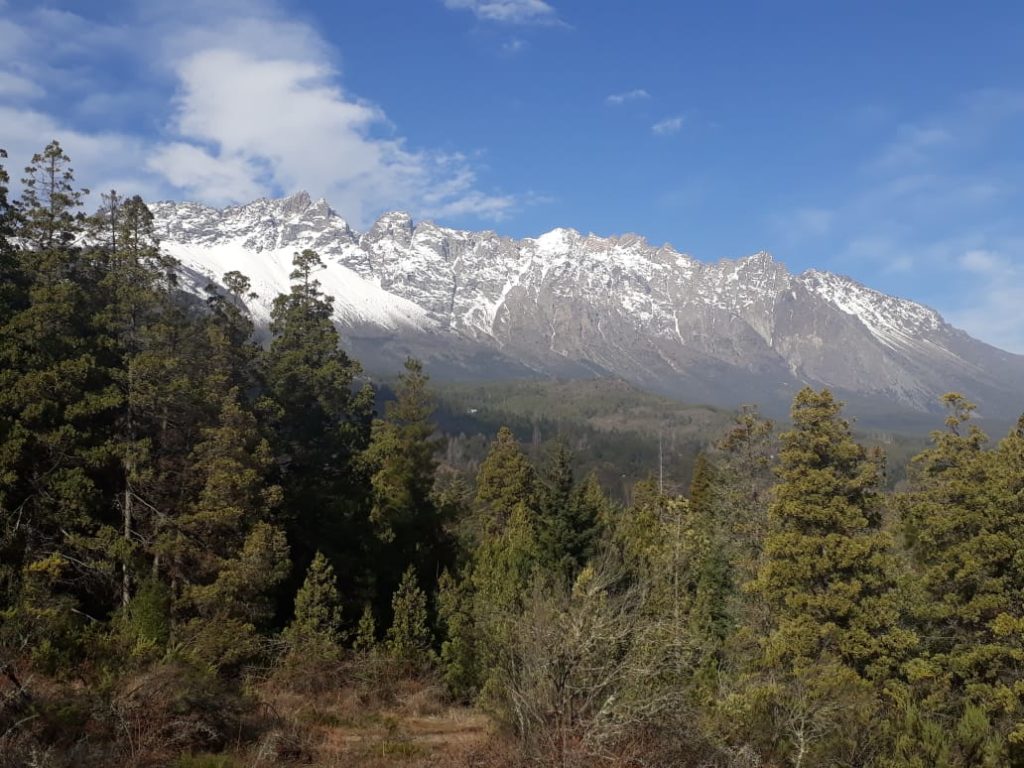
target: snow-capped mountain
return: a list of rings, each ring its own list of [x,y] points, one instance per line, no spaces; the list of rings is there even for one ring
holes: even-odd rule
[[[861,410],[931,410],[941,392],[963,390],[993,416],[1007,417],[1024,407],[1024,358],[989,346],[948,325],[938,313],[922,305],[876,292],[844,276],[812,270],[795,276],[767,253],[707,265],[667,246],[653,246],[639,236],[598,237],[560,228],[534,238],[515,240],[490,231],[469,232],[418,222],[403,213],[385,213],[366,233],[357,233],[323,201],[302,193],[280,200],[262,200],[220,210],[193,203],[162,202],[152,206],[163,248],[180,260],[196,291],[233,269],[248,275],[259,298],[249,305],[257,324],[266,324],[273,297],[287,290],[292,254],[307,247],[317,250],[327,266],[317,277],[335,301],[335,316],[346,342],[369,369],[392,369],[409,353],[425,359],[434,377],[460,378],[535,375],[613,375],[688,400],[730,405],[747,402],[780,405],[802,384],[829,385]]]

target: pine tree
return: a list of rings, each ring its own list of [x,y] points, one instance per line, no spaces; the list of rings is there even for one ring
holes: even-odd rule
[[[0,509],[2,549],[14,553],[12,560],[5,559],[7,579],[16,581],[18,570],[31,569],[33,563],[63,562],[63,566],[43,569],[59,578],[40,581],[72,598],[102,600],[109,583],[109,551],[113,520],[103,494],[104,475],[112,459],[106,422],[117,401],[105,371],[97,362],[99,350],[89,322],[100,300],[95,291],[98,280],[92,263],[74,241],[81,232],[81,191],[75,189],[69,160],[55,141],[33,159],[23,180],[24,193],[17,212],[15,234],[23,247],[6,254],[8,268],[13,268],[23,283],[18,289],[19,300],[0,329]]]
[[[0,329],[4,326],[14,313],[24,308],[27,302],[27,286],[25,276],[20,268],[12,239],[15,231],[15,210],[9,198],[9,175],[2,162],[7,158],[6,150],[0,149]]]
[[[57,141],[51,141],[41,153],[34,154],[22,180],[23,189],[21,198],[23,223],[19,234],[29,243],[29,250],[41,254],[61,253],[69,248],[82,228],[84,218],[79,210],[84,196],[89,190],[75,189],[73,171],[70,165],[70,159]]]
[[[192,608],[196,615],[179,629],[180,635],[197,659],[223,671],[236,670],[238,666],[255,658],[261,652],[257,632],[266,627],[274,612],[273,590],[283,582],[290,570],[289,548],[284,532],[269,523],[259,522],[251,528],[239,552],[233,557],[222,562],[214,580],[208,584],[190,586],[182,596],[182,602]]]
[[[8,197],[9,174],[0,162],[0,362],[9,358],[10,352],[6,348],[6,326],[12,316],[24,309],[27,303],[27,281],[19,265],[12,238],[14,234],[14,209]],[[8,516],[4,514],[4,522],[0,523],[0,611],[13,600],[17,574],[16,564],[20,561],[16,533],[8,521]],[[10,459],[0,454],[0,513],[6,512],[5,490],[16,482],[16,477],[7,463]],[[16,423],[16,414],[0,408],[0,445],[10,449],[7,439]],[[0,373],[0,382],[9,381],[9,374]],[[6,160],[7,152],[0,148],[0,161]]]
[[[446,570],[438,580],[438,617],[443,639],[441,646],[440,659],[443,677],[450,693],[462,702],[469,702],[474,699],[482,684],[482,675],[479,663],[479,654],[473,610],[473,594],[469,578],[464,575],[462,579],[456,579]]]
[[[882,477],[879,463],[852,439],[849,425],[840,415],[841,406],[826,389],[819,393],[807,388],[797,394],[792,409],[793,429],[782,436],[780,480],[770,512],[772,529],[765,543],[765,556],[755,588],[777,612],[778,624],[769,641],[769,658],[779,663],[798,664],[832,654],[860,674],[867,674],[874,664],[885,661],[895,639],[892,635],[897,618],[892,601],[892,574],[888,554],[891,544],[882,529]]]
[[[152,326],[164,322],[159,313],[167,306],[160,281],[171,283],[171,262],[161,257],[155,236],[152,213],[138,195],[126,201],[113,191],[103,196],[103,205],[91,222],[94,238],[101,242],[92,254],[102,274],[98,287],[105,300],[92,320],[103,347],[99,357],[118,395],[111,438],[113,453],[119,457],[120,473],[117,502],[121,516],[121,603],[126,607],[131,598],[134,544],[142,538],[152,538],[150,527],[144,521],[159,502],[145,485],[152,485],[154,450],[151,425],[143,422],[157,417],[154,407],[161,398],[143,395],[147,389],[162,392],[166,377],[165,349],[152,349]]]
[[[691,620],[695,633],[706,642],[706,663],[713,663],[732,627],[734,618],[730,613],[729,601],[736,591],[728,547],[731,533],[726,526],[718,496],[719,484],[716,471],[706,454],[702,453],[697,456],[690,488],[689,505],[690,525],[693,531],[694,563],[694,604],[691,610]]]
[[[377,647],[376,624],[371,606],[366,604],[362,613],[357,627],[355,639],[353,645],[353,650],[361,654],[369,654],[375,651]]]
[[[195,478],[194,500],[161,530],[155,552],[161,559],[161,570],[169,575],[176,590],[174,610],[182,635],[190,641],[200,659],[221,668],[231,668],[258,654],[257,631],[265,627],[274,614],[276,590],[290,572],[289,547],[274,513],[281,501],[281,489],[267,480],[274,462],[267,440],[261,436],[254,416],[240,405],[238,392],[233,390],[223,398],[217,424],[201,430],[202,438],[191,453],[191,473]]]
[[[412,672],[421,672],[427,670],[433,659],[432,643],[433,639],[428,623],[427,599],[425,594],[418,584],[415,572],[411,566],[405,573],[392,601],[393,618],[386,637],[386,647],[389,657]]]
[[[333,567],[321,553],[317,552],[307,571],[306,578],[295,599],[295,615],[285,634],[295,648],[306,647],[310,645],[338,646],[342,638],[342,607]]]
[[[399,378],[394,401],[387,403],[384,418],[374,420],[369,446],[360,460],[370,477],[370,519],[378,536],[384,544],[382,554],[375,565],[382,590],[393,591],[406,567],[411,564],[423,572],[436,572],[450,560],[450,547],[443,526],[442,513],[433,494],[439,444],[433,437],[436,428],[431,419],[434,406],[428,388],[428,378],[419,362],[411,358],[405,362],[405,371]]]
[[[254,326],[246,310],[246,301],[258,298],[257,294],[252,292],[250,279],[236,270],[224,274],[222,282],[226,291],[213,284],[206,286],[207,305],[211,311],[204,321],[204,327],[209,360],[206,388],[213,392],[222,392],[236,387],[243,392],[262,392],[266,388],[259,365],[263,351],[254,339]]]
[[[571,583],[597,550],[604,522],[611,517],[610,504],[595,474],[591,473],[582,483],[575,483],[571,462],[573,458],[565,445],[560,443],[552,457],[547,479],[539,491],[538,540],[542,553],[542,558],[551,571]]]
[[[994,753],[979,765],[1024,765],[1024,694],[1019,687],[1019,666],[1024,656],[1024,569],[1019,552],[1024,530],[1024,438],[1020,424],[993,450],[985,450],[987,436],[971,421],[975,407],[961,395],[953,392],[942,399],[948,410],[946,431],[933,433],[933,445],[913,460],[910,476],[911,490],[898,498],[904,534],[916,567],[911,581],[921,594],[913,609],[924,645],[911,665],[921,717],[939,722],[983,718],[998,741]],[[959,738],[959,729],[949,748],[954,756],[963,761],[979,749],[975,740]]]
[[[178,585],[203,584],[215,579],[223,564],[235,557],[253,526],[261,522],[273,522],[282,499],[281,489],[267,479],[274,466],[274,458],[267,440],[261,435],[256,419],[239,401],[240,394],[233,389],[223,398],[217,423],[201,430],[201,440],[195,445],[190,458],[190,472],[195,480],[194,501],[168,523],[158,542],[157,552],[163,555],[163,567]]]
[[[766,681],[751,691],[752,700],[770,707],[746,714],[752,724],[760,723],[761,737],[773,728],[785,735],[772,747],[800,764],[835,764],[866,748],[877,739],[878,689],[913,645],[914,637],[899,627],[888,536],[882,531],[881,462],[852,440],[849,424],[840,416],[841,407],[828,390],[816,392],[807,387],[795,396],[792,411],[793,428],[782,436],[778,484],[770,510],[770,529],[754,589],[773,612],[760,662]]]
[[[728,530],[728,559],[734,572],[737,585],[741,586],[754,580],[758,571],[769,526],[768,510],[775,481],[773,467],[776,448],[773,422],[760,416],[754,406],[744,406],[737,415],[734,425],[714,447],[721,466],[716,474],[719,487],[716,493],[716,504],[719,508],[723,526]]]
[[[345,582],[355,575],[341,569],[350,568],[361,551],[350,542],[355,538],[354,520],[364,492],[363,480],[355,465],[357,456],[368,444],[373,391],[367,386],[354,393],[353,385],[360,368],[340,347],[338,333],[332,321],[332,298],[324,296],[314,275],[324,264],[312,249],[294,255],[291,291],[274,299],[270,328],[273,337],[265,359],[267,383],[278,413],[274,426],[276,452],[284,458],[283,481],[293,537],[301,552],[321,549]]]
[[[522,451],[509,427],[501,427],[478,473],[476,481],[476,501],[483,519],[484,531],[501,531],[507,523],[513,511],[518,507],[533,509],[537,501],[537,482],[534,468]]]
[[[541,486],[538,522],[538,536],[544,559],[553,572],[569,576],[578,565],[579,548],[575,539],[577,533],[573,519],[575,482],[573,473],[571,452],[563,442],[559,441],[551,458],[545,481]]]

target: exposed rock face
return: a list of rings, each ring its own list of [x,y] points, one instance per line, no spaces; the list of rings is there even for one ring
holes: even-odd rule
[[[305,248],[317,249],[328,266],[319,276],[326,293],[335,297],[336,319],[351,347],[373,367],[392,367],[408,353],[425,358],[435,376],[482,377],[610,374],[682,398],[725,405],[748,401],[780,406],[803,383],[831,386],[854,405],[877,412],[934,409],[940,393],[959,389],[978,401],[990,415],[1007,418],[1024,407],[1024,358],[993,348],[948,325],[935,311],[916,303],[878,293],[846,277],[813,270],[794,276],[766,253],[715,264],[702,263],[667,246],[655,247],[636,234],[605,238],[560,228],[535,238],[516,240],[488,231],[467,232],[414,221],[405,213],[386,213],[366,233],[358,234],[324,202],[301,193],[281,200],[264,200],[219,210],[192,203],[158,203],[153,207],[164,248],[182,261],[195,286],[235,268],[249,276],[261,298],[249,307],[258,323],[266,323],[273,296],[287,289],[292,253]]]

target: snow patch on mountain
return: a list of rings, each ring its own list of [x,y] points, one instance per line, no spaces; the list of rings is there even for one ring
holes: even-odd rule
[[[256,323],[267,323],[273,297],[288,290],[292,254],[307,248],[317,250],[327,267],[317,275],[325,293],[335,298],[335,319],[351,337],[352,329],[376,329],[414,349],[429,332],[435,352],[446,344],[468,354],[501,355],[530,370],[560,372],[568,365],[615,373],[629,380],[712,402],[790,396],[793,387],[807,383],[885,398],[917,408],[932,408],[938,393],[959,387],[970,392],[975,384],[1001,402],[1013,403],[1024,384],[1024,358],[995,350],[946,324],[935,311],[914,302],[888,296],[841,276],[812,269],[796,277],[765,251],[742,259],[703,263],[667,245],[657,247],[635,234],[605,237],[562,228],[519,241],[490,231],[466,231],[415,221],[402,211],[385,213],[364,233],[355,232],[326,202],[301,193],[279,200],[262,200],[218,210],[193,203],[159,203],[153,206],[158,235],[167,251],[191,270],[215,281],[232,269],[249,276],[260,298],[252,309]]]

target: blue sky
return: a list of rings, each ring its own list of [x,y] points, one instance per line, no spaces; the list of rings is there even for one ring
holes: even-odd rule
[[[848,274],[875,288],[926,302],[979,338],[1024,354],[1024,68],[1024,4],[1013,2],[729,2],[688,4],[650,0],[390,0],[331,2],[268,0],[157,0],[47,3],[0,0],[0,138],[15,170],[52,136],[63,140],[85,186],[222,204],[305,189],[326,199],[357,227],[365,227],[381,210],[400,208],[443,223],[528,237],[561,225],[602,234],[637,232],[708,261],[768,250],[796,272],[813,266]]]

